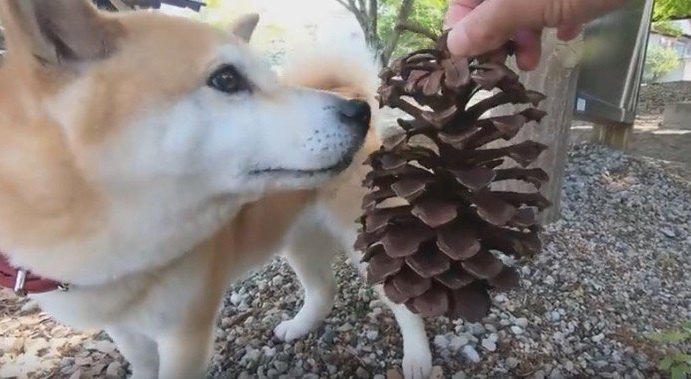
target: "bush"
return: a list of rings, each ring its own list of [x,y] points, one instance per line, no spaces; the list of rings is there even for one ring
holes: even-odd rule
[[[657,342],[672,345],[672,349],[667,352],[658,363],[658,367],[662,370],[670,374],[671,379],[685,379],[687,375],[691,375],[691,355],[687,348],[685,352],[683,347],[686,342],[691,342],[691,321],[687,321],[686,323],[682,324],[680,328],[658,333],[651,334],[649,338]]]
[[[652,23],[652,31],[657,33],[676,38],[680,37],[683,33],[682,29],[678,26],[668,21],[661,21]]]
[[[650,45],[647,52],[644,73],[644,78],[649,81],[656,81],[661,77],[669,73],[679,65],[680,60],[675,50],[671,48],[658,45]]]

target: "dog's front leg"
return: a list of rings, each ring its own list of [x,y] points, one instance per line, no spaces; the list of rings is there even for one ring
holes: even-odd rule
[[[132,374],[131,379],[158,379],[159,361],[158,350],[156,342],[147,336],[121,328],[108,328],[107,332],[116,345],[121,354],[129,363]]]
[[[212,337],[212,329],[211,324],[209,328],[199,328],[191,330],[182,330],[167,334],[162,337],[157,339],[160,363],[159,379],[200,379],[205,377],[207,366],[210,360],[213,348]]]

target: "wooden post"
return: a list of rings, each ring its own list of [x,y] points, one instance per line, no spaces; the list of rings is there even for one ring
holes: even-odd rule
[[[583,43],[581,38],[570,42],[564,42],[557,40],[555,31],[549,31],[544,34],[542,50],[543,54],[541,63],[535,71],[521,73],[521,80],[527,89],[539,91],[547,96],[539,107],[549,113],[539,125],[526,125],[512,143],[528,140],[533,140],[544,144],[549,147],[532,166],[541,168],[549,174],[551,180],[541,188],[541,192],[553,205],[542,213],[541,220],[544,225],[559,219],[560,209],[561,190],[563,183],[565,166],[567,159],[569,136],[575,103],[578,67],[583,49]],[[524,192],[534,190],[530,184],[513,181],[506,181],[497,186],[496,189]],[[496,113],[500,114],[507,110],[503,109]]]
[[[595,123],[593,126],[591,138],[591,142],[608,146],[617,149],[625,151],[628,150],[631,137],[633,133],[633,124],[629,123]]]

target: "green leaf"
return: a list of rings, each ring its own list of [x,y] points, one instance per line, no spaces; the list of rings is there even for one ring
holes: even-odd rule
[[[658,366],[661,370],[666,371],[668,371],[671,367],[674,362],[672,358],[670,357],[665,357],[665,358],[661,360],[658,364]]]
[[[679,353],[672,355],[672,359],[676,362],[684,362],[688,364],[691,364],[691,355],[689,354]]]
[[[691,3],[687,0],[656,0],[654,6],[654,20],[664,20],[677,17],[686,17],[691,15]]]
[[[686,379],[686,375],[688,371],[683,367],[681,366],[675,366],[670,369],[671,379]]]
[[[684,329],[684,330],[691,335],[691,321],[688,321],[682,324],[682,329]]]

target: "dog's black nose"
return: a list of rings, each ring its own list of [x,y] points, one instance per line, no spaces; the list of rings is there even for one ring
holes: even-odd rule
[[[371,108],[367,102],[360,100],[347,100],[342,103],[340,107],[339,112],[343,119],[348,123],[362,129],[362,131],[366,133],[369,127],[371,116]]]

